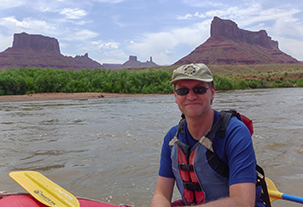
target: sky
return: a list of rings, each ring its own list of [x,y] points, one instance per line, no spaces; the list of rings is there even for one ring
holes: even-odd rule
[[[240,29],[252,31],[266,30],[268,35],[274,40],[279,42],[279,50],[303,62],[303,0],[297,0],[190,0],[0,0],[0,53],[13,45],[13,34],[25,32],[29,34],[36,34],[56,38],[59,42],[61,54],[73,57],[87,53],[90,58],[102,64],[106,63],[121,64],[127,61],[130,55],[137,56],[138,61],[144,62],[152,59],[157,65],[171,65],[188,54],[210,37],[210,25],[215,15],[222,19],[228,19],[234,21]]]

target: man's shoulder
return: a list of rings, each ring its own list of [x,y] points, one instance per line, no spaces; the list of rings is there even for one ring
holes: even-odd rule
[[[178,127],[178,125],[174,125],[176,126],[172,126],[168,132],[170,133],[175,132],[177,131]]]
[[[229,121],[229,127],[238,127],[247,129],[246,125],[243,123],[245,122],[243,122],[236,117],[234,116],[232,116]]]
[[[165,139],[171,140],[173,138],[177,131],[178,127],[178,125],[174,125],[176,126],[171,127],[167,133],[165,137]]]

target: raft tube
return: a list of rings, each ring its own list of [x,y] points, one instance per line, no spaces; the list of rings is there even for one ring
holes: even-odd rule
[[[41,203],[34,198],[30,195],[18,194],[15,194],[6,196],[0,198],[0,206],[3,207],[47,207],[47,206]],[[119,206],[100,202],[82,198],[77,198],[80,204],[80,207],[119,207]],[[126,205],[120,205],[120,206],[124,206],[127,207]]]

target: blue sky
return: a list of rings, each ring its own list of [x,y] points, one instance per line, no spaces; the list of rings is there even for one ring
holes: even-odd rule
[[[61,53],[67,56],[83,55],[88,52],[89,57],[101,63],[123,63],[128,60],[129,55],[136,55],[139,61],[145,62],[152,56],[154,62],[160,65],[170,65],[188,54],[210,37],[210,24],[214,16],[224,19],[229,19],[237,23],[239,28],[252,31],[266,30],[269,36],[274,40],[278,41],[280,50],[303,62],[303,0],[231,0],[222,1],[215,0],[211,1],[201,0],[67,0],[0,0],[0,53],[12,46],[13,34],[24,32],[31,34],[39,34],[55,38],[59,41]]]

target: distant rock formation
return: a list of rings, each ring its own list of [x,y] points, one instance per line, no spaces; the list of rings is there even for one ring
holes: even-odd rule
[[[142,63],[138,61],[136,56],[130,56],[129,60],[123,64],[105,64],[103,65],[89,58],[87,53],[82,56],[70,57],[65,56],[60,53],[59,43],[58,43],[57,39],[40,35],[35,35],[24,33],[14,34],[13,46],[0,53],[0,69],[5,70],[9,68],[22,68],[26,67],[31,68],[43,68],[66,69],[79,70],[88,68],[91,69],[97,69],[95,68],[110,70],[131,67],[145,67],[158,66],[151,61],[153,60]]]
[[[105,69],[109,70],[109,69],[113,70],[115,69],[130,68],[147,67],[153,67],[158,66],[157,64],[152,61],[152,57],[150,57],[150,61],[142,62],[141,62],[137,60],[137,56],[129,56],[129,60],[122,64],[108,64],[104,63],[103,65]]]
[[[240,65],[257,64],[284,64],[288,63],[293,64],[301,63],[299,61],[286,54],[279,50],[277,41],[272,41],[265,30],[261,30],[258,32],[253,32],[241,29],[239,29],[236,23],[230,20],[223,20],[215,16],[211,24],[211,37],[204,43],[199,46],[188,55],[177,61],[174,65],[181,65],[191,63],[197,63],[201,62],[210,65],[223,65],[236,64]]]
[[[104,69],[104,66],[96,61],[93,60],[88,57],[88,53],[87,53],[82,56],[77,55],[74,59],[75,64],[79,66],[80,66],[80,68],[84,69],[88,68],[90,69],[94,69],[98,68],[100,69]]]
[[[152,57],[150,57],[150,61],[142,62],[138,61],[136,56],[129,56],[129,60],[122,64],[122,66],[126,68],[141,67],[153,67],[158,65],[152,61]]]

